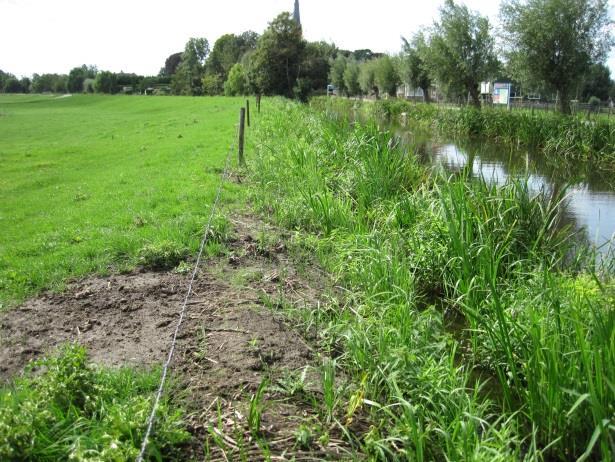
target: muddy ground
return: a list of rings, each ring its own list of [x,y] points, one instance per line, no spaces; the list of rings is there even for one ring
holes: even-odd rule
[[[321,273],[311,265],[298,264],[289,257],[283,233],[251,217],[242,216],[232,219],[235,237],[227,244],[228,251],[221,257],[206,259],[197,275],[172,367],[185,397],[184,404],[189,413],[189,427],[196,440],[186,451],[189,458],[203,459],[204,443],[212,433],[212,424],[224,443],[226,454],[215,444],[210,445],[209,460],[228,460],[244,445],[249,460],[262,460],[263,452],[251,438],[246,426],[249,399],[266,376],[272,384],[286,377],[298,377],[306,370],[307,384],[314,396],[318,395],[318,375],[313,368],[323,360],[307,339],[280,313],[270,308],[278,299],[308,309],[318,303],[327,284]],[[0,314],[0,381],[5,381],[20,373],[28,362],[50,352],[65,342],[77,341],[86,347],[93,362],[110,366],[159,366],[166,358],[190,275],[170,272],[149,272],[141,270],[132,274],[86,279],[70,283],[63,293],[46,293],[10,311]],[[262,427],[271,452],[279,460],[344,460],[349,449],[334,431],[328,441],[312,442],[309,447],[298,448],[296,435],[298,426],[318,422],[315,410],[303,401],[281,394],[272,387],[264,396],[268,402],[263,417]]]

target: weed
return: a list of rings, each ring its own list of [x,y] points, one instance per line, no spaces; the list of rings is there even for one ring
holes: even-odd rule
[[[139,260],[140,264],[145,267],[156,270],[170,269],[179,265],[182,260],[186,259],[189,253],[187,248],[183,247],[172,241],[162,241],[151,243],[144,246],[138,251]]]
[[[321,376],[323,395],[323,401],[325,412],[325,419],[327,423],[331,423],[333,421],[337,400],[337,392],[335,382],[335,361],[328,358],[323,361],[321,368]]]
[[[88,365],[85,350],[77,345],[66,345],[58,356],[42,360],[34,364],[31,371],[10,386],[0,390],[0,460],[65,460],[74,459],[121,460],[134,459],[139,451],[146,418],[150,413],[152,395],[157,385],[158,374],[137,372],[127,369],[115,370],[99,369]],[[156,431],[149,442],[148,457],[165,457],[172,458],[176,447],[190,438],[183,427],[181,410],[175,408],[165,399],[159,409]]]
[[[257,390],[250,399],[250,402],[248,416],[248,426],[251,433],[254,438],[258,439],[260,435],[262,414],[265,408],[264,395],[269,384],[268,378],[264,378],[259,385]]]
[[[298,447],[304,450],[308,450],[312,444],[314,439],[314,436],[310,427],[302,423],[295,432],[296,443]]]
[[[280,378],[272,389],[276,391],[280,392],[289,397],[297,397],[303,395],[306,391],[307,382],[306,384],[308,367],[307,366],[302,369],[300,373],[297,371],[285,371],[284,375]]]

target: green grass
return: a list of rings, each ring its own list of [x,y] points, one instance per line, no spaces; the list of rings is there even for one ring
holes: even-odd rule
[[[0,95],[0,244],[0,305],[10,306],[43,289],[59,289],[67,278],[94,273],[125,271],[140,263],[161,267],[173,265],[195,251],[215,193],[228,149],[235,136],[235,127],[241,100],[230,98],[139,97],[80,95],[65,98],[31,95]],[[238,188],[227,186],[222,200],[228,204],[237,197]]]
[[[342,395],[323,397],[328,417],[347,433],[374,460],[612,460],[615,450],[615,282],[610,274],[597,272],[592,258],[570,258],[577,242],[567,229],[558,227],[558,206],[561,196],[533,195],[524,180],[512,180],[501,188],[472,178],[466,173],[449,177],[439,174],[429,175],[413,154],[389,147],[390,133],[381,132],[374,123],[350,125],[345,117],[331,119],[318,111],[281,101],[260,119],[254,139],[256,153],[249,164],[254,189],[253,200],[278,223],[297,231],[296,243],[305,251],[315,253],[344,293],[316,310],[285,307],[286,312],[320,335],[321,346],[336,355],[336,363],[353,382]],[[363,433],[354,433],[345,427],[352,418],[364,419]],[[346,421],[333,411],[346,408]]]
[[[152,401],[159,379],[159,372],[138,372],[128,369],[113,370],[97,368],[88,364],[84,349],[74,345],[67,345],[56,355],[33,364],[43,373],[29,373],[15,381],[11,386],[0,389],[0,460],[29,460],[46,461],[69,460],[134,460],[138,454],[144,433],[144,423],[151,410]],[[148,460],[176,459],[178,455],[176,447],[189,440],[190,436],[184,427],[182,410],[164,398],[157,415],[156,430],[150,440],[146,456]]]

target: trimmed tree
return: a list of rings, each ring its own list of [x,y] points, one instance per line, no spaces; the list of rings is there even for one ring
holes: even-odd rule
[[[347,89],[344,78],[344,74],[346,69],[347,63],[347,59],[342,53],[338,53],[335,59],[332,61],[329,76],[331,83],[335,86],[338,91],[338,95],[347,94]]]
[[[499,65],[495,51],[495,41],[490,32],[490,25],[488,19],[475,12],[471,12],[465,5],[458,5],[452,0],[447,0],[440,11],[440,21],[434,24],[433,32],[430,43],[427,64],[431,74],[444,86],[449,94],[470,94],[471,104],[480,109],[480,82],[489,79],[497,73]]]
[[[385,93],[391,96],[395,96],[397,88],[400,82],[400,78],[392,58],[387,55],[385,55],[373,61],[374,65],[375,78],[375,82],[378,87],[380,93]]]
[[[414,88],[422,89],[425,102],[430,102],[429,88],[432,86],[432,80],[426,60],[429,55],[427,41],[423,32],[419,32],[414,35],[410,41],[403,38],[403,51],[401,57],[401,77],[402,81]]]
[[[570,99],[581,80],[591,64],[603,62],[614,42],[609,29],[612,23],[608,17],[608,0],[505,0],[501,7],[501,11],[510,61],[514,63],[518,79],[528,82],[544,82],[558,94],[558,110],[563,113],[570,114]]]
[[[378,88],[375,82],[375,60],[370,60],[372,61],[367,61],[360,64],[359,83],[362,93],[369,96],[372,92],[376,94],[376,98],[379,96],[378,92]]]
[[[344,71],[344,84],[346,88],[349,95],[354,96],[361,94],[361,87],[359,83],[359,79],[360,69],[359,65],[354,58],[350,58],[347,62],[346,67]]]

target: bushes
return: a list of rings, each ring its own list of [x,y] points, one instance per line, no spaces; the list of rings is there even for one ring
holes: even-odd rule
[[[74,345],[68,345],[62,349],[59,356],[42,360],[35,365],[42,373],[31,373],[19,379],[10,387],[0,389],[0,460],[98,460],[105,461],[134,459],[139,451],[146,420],[151,410],[151,398],[157,386],[159,373],[140,373],[128,369],[114,370],[98,369],[88,365],[85,349]],[[167,401],[160,406],[156,431],[150,440],[149,458],[166,454],[167,458],[173,456],[173,446],[189,440],[189,434],[183,429],[181,412],[170,407]]]

